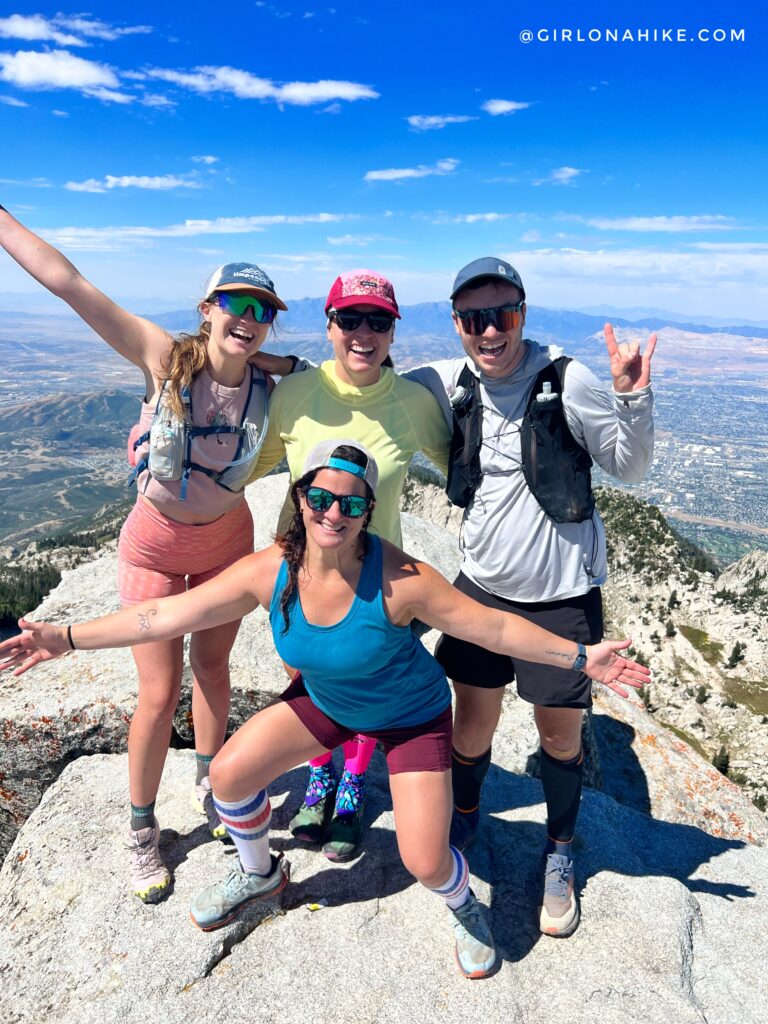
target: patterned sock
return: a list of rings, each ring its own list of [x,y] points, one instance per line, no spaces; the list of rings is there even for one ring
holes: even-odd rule
[[[477,810],[479,806],[481,788],[491,762],[491,747],[482,755],[473,757],[459,753],[456,749],[452,747],[452,781],[455,809],[461,813],[467,814]]]
[[[454,847],[450,846],[453,862],[453,868],[450,876],[440,887],[430,890],[444,899],[448,907],[455,910],[462,906],[469,897],[469,875],[467,862],[463,854]]]
[[[363,804],[365,797],[365,775],[352,773],[345,768],[338,787],[336,797],[335,812],[340,815],[351,814],[357,811]]]
[[[576,757],[565,760],[554,758],[541,748],[540,773],[547,809],[547,829],[549,838],[547,853],[554,852],[570,857],[570,845],[573,838],[579,807],[582,787],[584,764],[583,749]],[[555,849],[559,845],[565,849]]]
[[[269,837],[268,832],[271,819],[271,807],[267,792],[265,789],[242,800],[231,803],[225,802],[214,796],[214,804],[221,820],[234,843],[238,852],[243,872],[268,876],[273,869],[269,849]]]
[[[337,786],[337,776],[331,760],[327,764],[317,767],[311,765],[309,779],[304,800],[305,804],[310,807],[315,805]]]
[[[154,799],[151,803],[145,806],[137,806],[131,803],[131,820],[130,827],[132,831],[137,831],[149,827],[155,827],[156,821],[154,814],[155,803]]]
[[[210,772],[210,765],[216,754],[206,755],[196,753],[196,772],[195,785],[200,785],[204,778],[208,777]]]
[[[345,769],[357,775],[364,775],[369,766],[370,761],[376,746],[376,740],[362,735],[358,735],[343,744],[343,749],[345,760]]]

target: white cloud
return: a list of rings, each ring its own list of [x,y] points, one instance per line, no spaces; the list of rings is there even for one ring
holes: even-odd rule
[[[405,118],[413,131],[424,131],[441,129],[450,124],[463,123],[476,120],[478,119],[472,116],[454,115],[413,115]]]
[[[153,108],[160,109],[175,108],[177,104],[164,95],[158,94],[145,94],[140,101],[141,105]]]
[[[215,156],[211,155],[201,155],[199,156],[192,156],[191,159],[192,162],[199,163],[206,165],[212,165],[218,162],[219,158]]]
[[[83,182],[67,182],[64,187],[68,190],[78,192],[102,193],[115,188],[136,188],[150,190],[167,190],[177,188],[201,188],[200,183],[191,179],[173,175],[155,176],[120,176],[106,175],[103,180],[89,179]]]
[[[27,187],[47,188],[52,187],[50,182],[47,178],[40,177],[30,179],[22,180],[6,178],[0,178],[0,184],[5,185],[19,185]]]
[[[717,251],[731,253],[763,253],[768,252],[768,242],[764,243],[760,242],[736,242],[732,243],[720,242],[700,242],[696,243],[690,243],[691,248],[704,251]]]
[[[71,115],[68,112],[58,109],[53,109],[51,112],[54,116],[67,118]]]
[[[80,34],[107,41],[113,41],[123,36],[139,34],[148,34],[153,32],[152,27],[144,25],[133,26],[118,28],[107,24],[97,19],[91,19],[80,16],[67,17],[62,15],[57,15],[53,20],[55,24],[60,25]]]
[[[189,73],[157,68],[146,71],[148,77],[168,82],[201,94],[228,93],[240,99],[252,99],[271,100],[279,104],[306,106],[340,100],[350,102],[362,99],[376,99],[380,95],[368,86],[347,81],[323,80],[312,82],[293,82],[277,85],[271,80],[255,76],[246,71],[226,66],[202,66]]]
[[[14,54],[0,52],[0,80],[9,82],[20,88],[32,90],[75,89],[88,96],[119,103],[131,102],[133,98],[116,91],[120,81],[108,66],[83,59],[60,49],[48,52],[18,51]]]
[[[695,216],[639,216],[615,218],[593,218],[583,220],[588,225],[602,230],[640,232],[660,232],[669,233],[711,230],[731,230],[735,225],[733,218],[720,215],[697,215]]]
[[[0,18],[0,37],[20,39],[28,41],[50,41],[62,46],[83,46],[88,45],[84,41],[70,34],[60,32],[54,24],[40,15],[21,15],[15,14],[5,18]]]
[[[332,245],[337,246],[357,246],[361,247],[366,246],[372,243],[385,241],[390,242],[397,240],[387,237],[374,234],[368,235],[360,235],[346,234],[341,236],[331,236],[327,237],[327,242]]]
[[[317,214],[291,215],[266,215],[246,217],[186,220],[182,223],[163,227],[135,226],[113,226],[93,228],[69,227],[50,229],[39,229],[39,233],[56,246],[72,250],[89,251],[126,251],[132,248],[145,248],[152,245],[155,239],[176,238],[190,238],[199,236],[247,234],[264,231],[271,227],[312,223],[328,224],[357,219],[357,214],[335,214],[322,212]]]
[[[14,97],[10,96],[0,96],[0,102],[6,105],[14,107],[23,108],[28,107],[29,104]]]
[[[520,102],[497,99],[493,99],[482,104],[481,109],[493,116],[505,115],[529,108],[532,104],[528,102]]]
[[[488,212],[486,213],[458,214],[459,215],[441,215],[430,222],[434,224],[472,224],[484,222],[491,223],[504,219],[508,219],[511,215],[507,213]]]
[[[537,186],[544,184],[565,185],[569,185],[574,184],[579,175],[585,173],[584,169],[581,169],[568,166],[563,166],[552,171],[547,177],[533,181],[533,184]]]
[[[408,179],[421,178],[429,176],[440,176],[450,174],[455,170],[460,161],[452,158],[438,160],[434,166],[419,165],[415,168],[387,169],[368,171],[363,178],[367,181],[399,181]]]

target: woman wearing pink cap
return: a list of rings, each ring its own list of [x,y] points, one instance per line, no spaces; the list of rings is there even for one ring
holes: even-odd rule
[[[198,586],[253,549],[253,523],[242,491],[257,459],[265,430],[268,377],[247,362],[263,343],[278,310],[287,309],[267,275],[253,263],[224,264],[210,278],[199,306],[202,321],[197,332],[174,339],[164,329],[119,307],[85,279],[67,259],[0,208],[0,245],[34,278],[69,305],[107,344],[143,371],[146,390],[132,451],[139,497],[122,530],[118,549],[120,601],[125,606]],[[131,811],[129,839],[132,890],[145,902],[157,902],[170,892],[171,876],[158,851],[159,827],[153,810],[182,683],[183,637],[132,648],[139,676],[138,704],[131,722],[128,744]],[[230,706],[229,655],[239,627],[239,621],[196,632],[191,639],[190,660],[194,678],[192,701],[198,769],[192,803],[208,816],[208,825],[215,837],[226,837],[211,798],[207,767],[223,743]]]
[[[399,501],[412,457],[420,450],[444,469],[451,435],[435,398],[422,387],[394,374],[389,356],[399,311],[392,282],[373,270],[352,270],[334,280],[326,301],[327,331],[334,357],[315,369],[290,376],[293,366],[288,358],[258,356],[259,364],[284,375],[270,402],[270,425],[254,476],[263,476],[286,455],[293,483],[301,476],[307,455],[317,441],[353,437],[372,453],[380,468],[377,501],[371,524],[372,532],[400,547],[402,541],[399,516]],[[296,837],[309,842],[324,843],[323,852],[332,860],[353,856],[362,837],[365,796],[364,778],[376,741],[360,735],[344,744],[345,767],[340,781],[335,775],[330,752],[310,762],[310,779],[303,804],[289,826]],[[292,511],[287,501],[280,523],[284,527]]]

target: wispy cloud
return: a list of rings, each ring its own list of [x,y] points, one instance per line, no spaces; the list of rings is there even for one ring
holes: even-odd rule
[[[141,97],[140,101],[141,105],[157,109],[162,109],[175,108],[178,104],[161,94],[148,94]]]
[[[197,156],[192,156],[191,159],[192,162],[207,165],[212,165],[218,162],[219,160],[218,156],[208,155],[201,155]]]
[[[418,132],[441,129],[450,124],[455,124],[464,123],[477,120],[475,116],[455,115],[412,115],[406,118],[406,119],[412,130]]]
[[[26,15],[15,14],[5,18],[0,18],[0,37],[19,39],[27,41],[52,42],[60,46],[89,46],[88,38],[94,38],[105,41],[112,41],[126,35],[145,34],[153,31],[150,26],[115,27],[97,19],[88,18],[80,15],[70,16],[59,14],[49,20],[40,14]]]
[[[481,109],[493,116],[505,115],[523,110],[530,107],[532,103],[526,102],[521,102],[498,99],[492,99],[482,104]]]
[[[147,77],[167,82],[200,94],[227,93],[239,99],[271,100],[279,104],[306,106],[334,101],[352,101],[378,98],[379,94],[369,86],[347,81],[331,80],[321,80],[314,82],[293,82],[278,84],[269,79],[257,77],[246,71],[227,66],[200,66],[189,72],[155,68],[146,70]]]
[[[235,235],[262,232],[272,227],[302,225],[311,223],[326,224],[358,219],[357,214],[319,212],[312,214],[284,215],[269,215],[245,217],[187,220],[180,224],[154,227],[144,226],[68,227],[36,230],[54,245],[71,250],[90,251],[124,251],[134,248],[147,248],[157,239],[182,238],[217,235]]]
[[[134,188],[163,191],[178,188],[202,188],[201,184],[193,179],[174,175],[152,176],[138,176],[130,175],[120,176],[106,175],[104,179],[96,179],[92,178],[82,182],[67,182],[64,187],[69,191],[95,193],[103,193],[116,188]]]
[[[399,181],[430,176],[440,176],[450,174],[454,172],[460,161],[452,158],[438,160],[434,166],[419,165],[415,168],[397,168],[368,171],[363,178],[367,181]]]
[[[548,184],[559,185],[570,185],[575,184],[576,180],[581,174],[586,173],[584,169],[576,168],[568,166],[563,166],[552,171],[550,174],[543,178],[536,180],[532,183],[536,186]]]
[[[477,213],[450,215],[440,215],[430,221],[434,224],[462,224],[491,223],[510,218],[511,214],[495,212],[487,212],[485,213]]]
[[[27,103],[16,98],[11,96],[0,96],[0,103],[13,107],[24,108],[30,106]]]
[[[47,178],[40,177],[22,180],[7,178],[0,178],[0,185],[17,185],[26,187],[47,188],[53,187],[51,183]]]
[[[375,234],[365,235],[360,235],[347,234],[339,236],[331,236],[327,237],[327,242],[332,245],[337,246],[348,246],[363,247],[373,243],[384,242],[391,242],[397,240],[392,238]]]
[[[639,232],[657,232],[670,233],[733,229],[735,225],[734,219],[723,215],[696,215],[692,216],[640,216],[613,218],[597,218],[585,219],[584,223],[601,230]]]
[[[23,89],[35,90],[76,89],[85,95],[108,101],[122,103],[132,102],[134,97],[118,92],[120,83],[116,75],[108,66],[81,58],[62,50],[55,50],[47,52],[18,51],[14,54],[0,52],[0,79]]]

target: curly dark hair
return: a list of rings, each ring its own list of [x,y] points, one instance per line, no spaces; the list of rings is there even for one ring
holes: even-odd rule
[[[305,474],[292,485],[290,495],[294,508],[293,516],[286,531],[276,537],[276,543],[282,548],[288,571],[288,580],[280,597],[280,609],[284,622],[282,635],[286,634],[290,626],[289,607],[298,589],[298,575],[304,561],[306,546],[306,531],[300,505],[300,495],[310,487],[319,469],[315,469]],[[365,468],[367,462],[367,456],[357,448],[346,445],[340,445],[332,451],[332,456]],[[370,544],[368,529],[372,516],[374,501],[374,494],[367,481],[365,481],[366,495],[371,503],[363,522],[360,536],[363,542],[363,548],[360,560],[364,560],[369,550]]]

